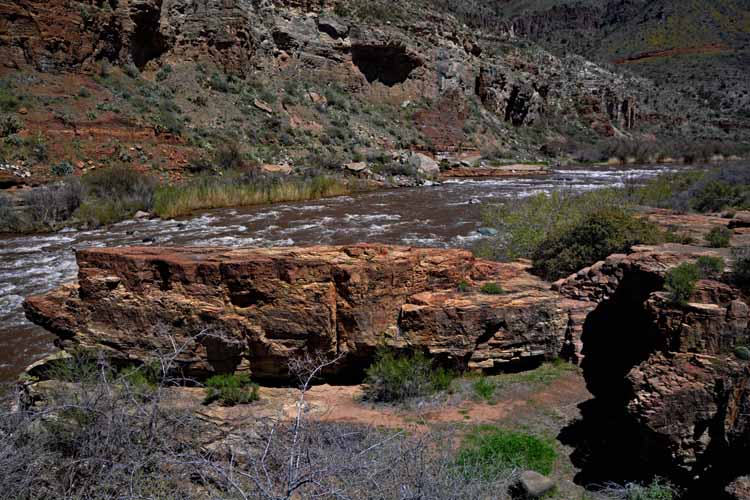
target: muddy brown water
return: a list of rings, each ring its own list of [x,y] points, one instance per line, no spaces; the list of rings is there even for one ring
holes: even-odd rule
[[[558,189],[581,191],[621,185],[628,179],[642,179],[663,173],[668,167],[641,168],[569,169],[555,171],[548,176],[510,179],[449,181],[437,186],[376,192],[308,202],[212,211],[181,220],[126,221],[104,229],[81,231],[70,229],[44,235],[0,237],[0,383],[12,380],[29,364],[54,351],[53,336],[25,319],[22,306],[25,296],[46,292],[75,277],[77,270],[73,249],[89,247],[142,245],[179,246],[189,245],[206,246],[261,247],[324,244],[336,245],[363,242],[377,242],[427,247],[470,247],[483,237],[477,230],[481,227],[481,206],[513,196],[525,196]]]

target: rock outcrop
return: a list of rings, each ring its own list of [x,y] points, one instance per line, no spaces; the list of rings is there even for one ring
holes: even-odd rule
[[[334,368],[338,377],[361,374],[380,344],[422,351],[451,367],[492,370],[532,364],[560,356],[570,343],[569,318],[574,301],[562,303],[544,282],[528,274],[523,264],[499,264],[474,259],[468,251],[365,245],[360,246],[263,249],[193,248],[123,248],[82,250],[77,253],[79,268],[78,283],[26,300],[27,317],[57,334],[64,350],[76,346],[102,348],[122,362],[146,361],[154,350],[182,346],[179,358],[186,372],[200,377],[218,371],[251,370],[255,379],[285,379],[288,361],[293,357],[317,351],[327,355],[345,354],[344,361]],[[475,288],[485,281],[499,282],[507,292],[499,296],[460,289]]]
[[[620,450],[610,444],[606,452],[619,458],[610,466],[626,468],[635,474],[658,475],[671,478],[702,494],[714,495],[735,477],[750,472],[746,463],[736,461],[733,457],[743,456],[750,447],[750,364],[735,354],[736,350],[750,343],[749,310],[746,297],[740,290],[724,282],[705,279],[700,281],[689,303],[682,306],[672,304],[663,289],[666,273],[674,266],[713,252],[703,248],[673,245],[659,247],[640,247],[631,255],[615,255],[554,285],[567,297],[595,302],[597,306],[586,318],[581,334],[584,377],[603,414],[599,418],[590,416],[587,426],[617,428],[622,437]]]

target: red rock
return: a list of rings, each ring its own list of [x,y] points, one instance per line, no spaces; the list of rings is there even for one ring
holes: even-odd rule
[[[194,248],[123,248],[82,250],[78,252],[79,276],[77,285],[68,285],[46,295],[29,298],[26,303],[27,317],[57,334],[64,349],[77,345],[102,348],[120,360],[145,360],[154,349],[171,347],[170,334],[178,345],[186,345],[181,360],[187,372],[199,375],[224,370],[251,369],[255,378],[286,378],[288,360],[305,352],[347,353],[346,360],[335,369],[341,373],[362,371],[383,342],[398,348],[413,348],[430,353],[452,366],[490,369],[559,357],[566,341],[569,312],[560,306],[547,284],[527,273],[524,265],[480,261],[464,250],[422,249],[376,245],[264,249]],[[499,296],[457,292],[457,286],[462,280],[478,284],[485,280],[499,281],[509,293]]]

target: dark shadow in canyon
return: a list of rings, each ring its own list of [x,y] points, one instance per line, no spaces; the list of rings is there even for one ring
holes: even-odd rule
[[[131,18],[135,25],[131,38],[131,55],[133,62],[139,69],[143,69],[148,62],[159,58],[162,54],[168,50],[167,42],[160,31],[161,1],[155,3],[155,5],[145,4],[140,5],[131,16]]]
[[[405,82],[413,70],[422,65],[421,61],[416,57],[408,53],[405,48],[397,46],[363,45],[354,45],[351,50],[353,62],[363,74],[370,84],[378,81],[387,86],[392,86]]]

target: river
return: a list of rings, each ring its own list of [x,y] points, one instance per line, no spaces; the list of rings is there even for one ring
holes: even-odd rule
[[[477,231],[481,226],[481,207],[509,196],[524,196],[559,189],[581,191],[621,185],[629,178],[644,179],[666,171],[667,167],[635,168],[561,169],[543,177],[484,180],[457,180],[430,187],[381,191],[308,202],[211,211],[181,220],[162,220],[126,221],[107,228],[82,231],[70,229],[51,234],[0,237],[0,382],[10,380],[20,374],[26,366],[54,350],[52,335],[26,321],[21,304],[26,296],[46,292],[75,277],[77,269],[73,250],[77,248],[132,245],[257,247],[374,242],[430,247],[470,247],[483,236]]]

